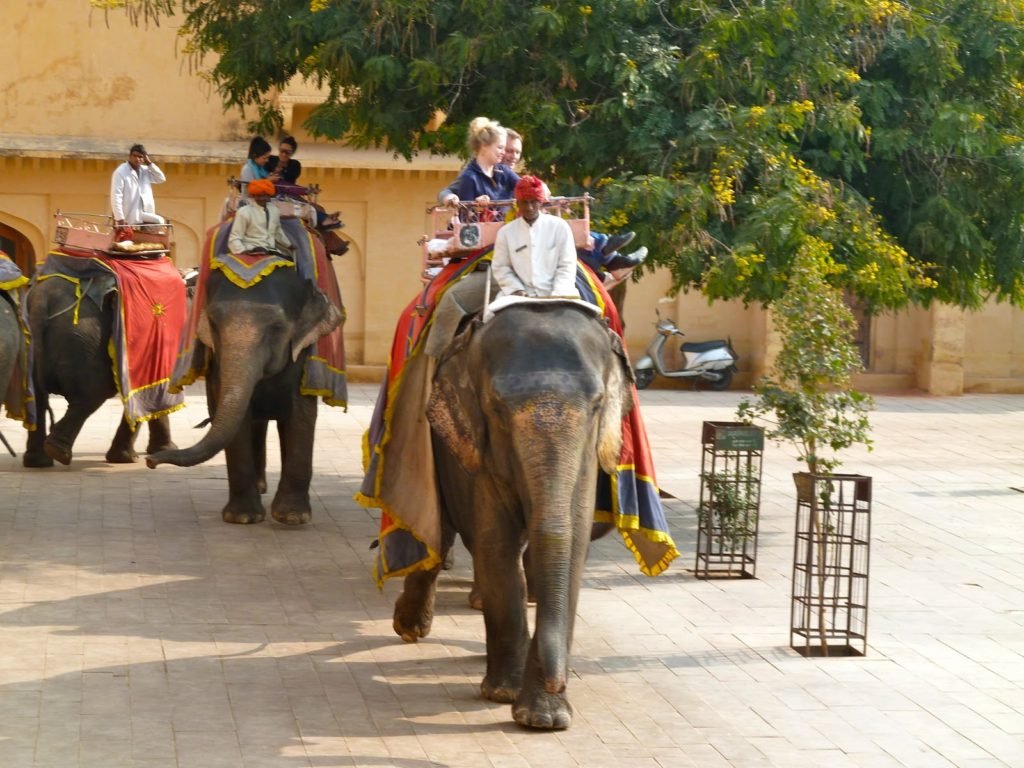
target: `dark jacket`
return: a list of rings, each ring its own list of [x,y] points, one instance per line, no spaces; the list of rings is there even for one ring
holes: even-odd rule
[[[291,158],[283,168],[279,168],[280,157],[272,155],[268,161],[266,168],[271,173],[278,169],[281,173],[281,181],[288,184],[296,185],[298,177],[301,173],[302,167],[300,161]]]
[[[514,198],[514,191],[520,177],[510,168],[503,164],[496,165],[493,169],[493,177],[489,177],[483,173],[477,161],[473,158],[463,169],[456,180],[440,194],[439,199],[450,192],[456,195],[460,201],[472,201],[482,195],[486,195],[492,200],[510,200]]]

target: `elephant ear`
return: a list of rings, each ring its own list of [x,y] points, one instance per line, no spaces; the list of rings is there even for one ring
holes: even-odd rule
[[[618,467],[623,442],[622,423],[633,407],[635,394],[633,374],[621,338],[609,329],[608,336],[612,354],[608,362],[605,386],[605,406],[601,409],[598,427],[598,459],[601,469],[610,474],[614,474]]]
[[[426,411],[428,420],[436,435],[441,439],[467,472],[475,473],[480,470],[482,462],[482,449],[485,433],[484,421],[480,408],[478,393],[472,383],[464,364],[464,358],[449,358],[439,365]]]
[[[207,312],[205,305],[201,311],[197,326],[196,333],[201,343],[210,349],[214,349],[213,335]]]
[[[294,329],[292,340],[292,358],[293,362],[297,360],[303,349],[329,333],[339,326],[344,321],[344,316],[341,310],[329,301],[328,297],[321,291],[309,283],[307,294]]]

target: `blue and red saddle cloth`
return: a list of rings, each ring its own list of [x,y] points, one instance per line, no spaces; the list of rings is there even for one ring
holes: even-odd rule
[[[406,376],[416,379],[409,386],[428,388],[431,366],[422,366],[423,348],[434,319],[433,310],[447,290],[475,272],[481,263],[490,259],[494,249],[486,247],[462,261],[447,265],[402,312],[394,336],[388,368],[363,445],[364,479],[356,500],[365,507],[381,508],[381,527],[374,574],[379,586],[387,578],[401,576],[418,569],[429,569],[440,563],[440,527],[437,488],[422,488],[433,480],[432,470],[411,474],[421,487],[415,489],[389,479],[389,474],[406,471],[397,467],[408,461],[411,452],[431,451],[428,434],[395,423],[396,408],[402,418],[426,421],[421,407],[426,395],[415,395],[411,407],[401,404]],[[623,420],[623,447],[615,474],[599,473],[594,525],[599,528],[617,527],[643,574],[654,576],[664,571],[678,554],[662,507],[636,388],[632,386],[633,408]],[[576,285],[582,298],[598,306],[614,332],[623,336],[618,312],[599,278],[587,267],[578,262]],[[413,490],[419,494],[416,500],[406,499]],[[423,465],[422,454],[415,461]],[[425,463],[432,469],[432,458]]]

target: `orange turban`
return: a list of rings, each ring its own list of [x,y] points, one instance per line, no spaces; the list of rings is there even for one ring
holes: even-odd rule
[[[548,201],[548,191],[546,186],[538,177],[530,175],[526,175],[521,177],[516,186],[514,191],[514,195],[517,200],[536,200],[543,202]]]
[[[265,194],[271,196],[275,195],[276,191],[274,183],[268,179],[251,180],[248,184],[247,189],[250,196]]]

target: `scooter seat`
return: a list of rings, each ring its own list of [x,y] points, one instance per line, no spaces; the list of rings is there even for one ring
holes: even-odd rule
[[[682,352],[701,353],[728,346],[726,340],[713,340],[702,342],[684,342],[680,348]]]

